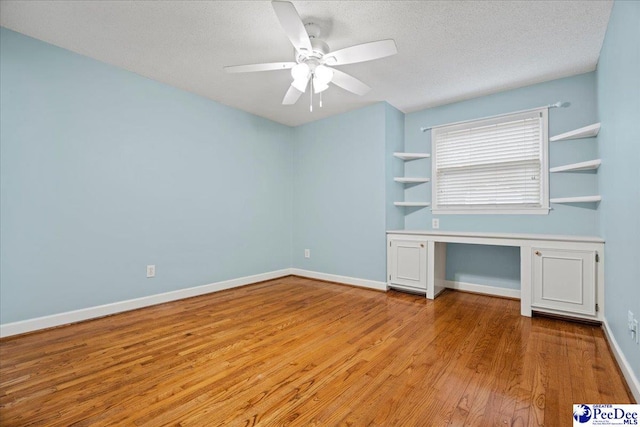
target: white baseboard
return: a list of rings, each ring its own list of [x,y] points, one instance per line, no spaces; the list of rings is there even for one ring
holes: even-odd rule
[[[519,299],[521,298],[521,293],[519,289],[513,289],[483,285],[454,281],[445,280],[443,285],[447,288],[463,291],[489,295]]]
[[[386,291],[388,288],[387,283],[365,279],[356,278],[345,276],[336,275],[318,272],[295,268],[291,268],[291,274],[303,277],[333,282],[355,286],[379,290]]]
[[[630,364],[622,352],[605,318],[602,323],[606,338],[609,341],[610,347],[628,385],[637,403],[640,403],[640,382],[633,372]]]
[[[178,290],[97,306],[46,316],[15,322],[0,325],[0,338],[68,324],[145,307],[196,296],[259,282],[283,277],[292,274],[290,268],[249,276]]]

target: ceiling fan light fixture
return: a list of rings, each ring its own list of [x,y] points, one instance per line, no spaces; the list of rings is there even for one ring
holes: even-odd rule
[[[306,88],[309,80],[306,75],[304,78],[293,79],[295,80],[291,83],[291,87],[292,86],[298,90],[303,93],[306,91]]]
[[[389,39],[359,44],[332,51],[324,41],[320,39],[321,33],[320,28],[316,23],[310,22],[304,23],[294,5],[288,0],[272,0],[271,4],[282,29],[294,48],[294,61],[253,64],[223,67],[227,73],[243,73],[274,70],[291,69],[292,82],[287,91],[282,101],[283,105],[294,105],[310,85],[310,110],[313,111],[313,94],[319,94],[319,106],[322,107],[322,92],[328,89],[330,83],[354,94],[363,96],[372,89],[356,78],[340,70],[331,67],[375,60],[397,54],[397,47],[394,40]]]
[[[329,88],[328,83],[326,83],[322,81],[316,76],[314,76],[313,81],[313,85],[314,93],[318,94],[328,89]]]
[[[314,72],[314,84],[322,84],[326,86],[332,80],[333,76],[333,70],[325,65],[318,65]]]
[[[306,81],[308,78],[310,71],[310,67],[305,63],[297,63],[291,70],[291,74],[294,80],[305,80],[305,87],[306,85]]]

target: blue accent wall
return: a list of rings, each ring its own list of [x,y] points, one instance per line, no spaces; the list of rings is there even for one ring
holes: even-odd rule
[[[635,374],[636,378],[640,378],[640,346],[635,343],[627,329],[627,311],[631,310],[635,315],[636,319],[640,319],[640,84],[640,2],[629,2],[615,1],[597,69],[599,112],[602,125],[598,138],[602,165],[599,170],[600,184],[603,199],[601,203],[601,232],[606,241],[605,248],[605,316],[614,336]]]
[[[0,34],[0,157],[1,210],[0,241],[0,322],[6,323],[287,268],[291,266],[292,129],[122,70],[2,28]],[[146,279],[145,265],[156,264],[156,278]]]
[[[385,282],[386,266],[386,254],[385,233],[386,228],[385,195],[386,116],[387,108],[383,102],[374,105],[300,126],[294,129],[293,188],[293,267],[318,272]],[[304,258],[304,249],[311,249],[311,258]]]

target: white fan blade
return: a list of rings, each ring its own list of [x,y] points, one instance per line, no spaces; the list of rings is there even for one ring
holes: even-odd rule
[[[341,65],[369,61],[393,55],[397,53],[397,48],[394,40],[390,39],[385,40],[361,44],[349,47],[332,52],[326,55],[326,63],[329,65]]]
[[[287,1],[272,1],[272,5],[277,16],[287,36],[297,51],[306,50],[308,53],[312,51],[310,40],[303,23],[293,4]]]
[[[333,78],[330,82],[346,90],[356,94],[362,96],[369,92],[371,88],[359,80],[348,74],[336,69],[333,69]]]
[[[284,97],[282,103],[284,105],[292,105],[296,103],[302,94],[304,92],[301,92],[293,86],[289,86],[289,88]]]
[[[224,71],[228,73],[236,73],[253,72],[264,71],[279,70],[290,69],[297,64],[294,62],[277,62],[275,63],[267,63],[255,64],[232,66],[227,66],[223,67]]]

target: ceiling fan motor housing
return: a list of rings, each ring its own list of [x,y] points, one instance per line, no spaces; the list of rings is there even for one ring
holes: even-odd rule
[[[310,39],[317,39],[320,37],[321,33],[321,28],[319,25],[312,22],[307,22],[303,24],[305,29]]]
[[[329,46],[323,41],[319,39],[315,38],[311,38],[310,41],[312,48],[311,52],[300,51],[297,56],[296,59],[298,63],[304,62],[308,59],[321,59],[325,54],[329,53]]]

